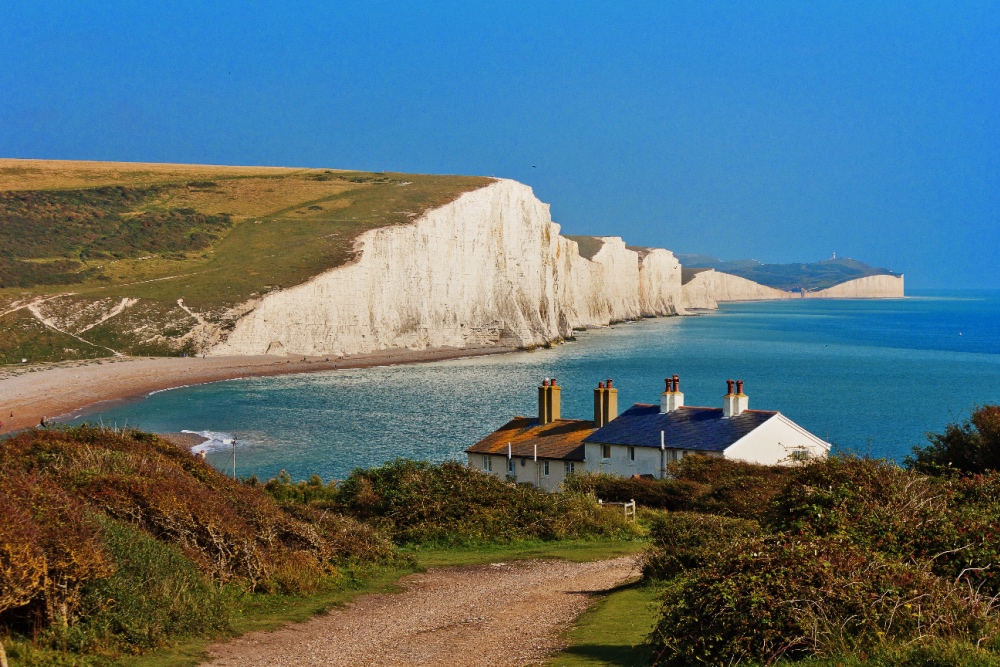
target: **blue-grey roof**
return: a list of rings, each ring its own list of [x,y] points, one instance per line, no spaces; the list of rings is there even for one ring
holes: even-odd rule
[[[660,448],[661,431],[663,431],[666,448],[721,452],[778,413],[772,411],[747,410],[735,417],[724,419],[722,408],[684,407],[669,413],[661,413],[659,406],[637,404],[586,438],[584,442]]]

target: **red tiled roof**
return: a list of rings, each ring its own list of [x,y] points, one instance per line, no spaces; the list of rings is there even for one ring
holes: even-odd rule
[[[512,457],[529,458],[534,456],[536,444],[538,457],[544,459],[555,459],[571,461],[584,461],[584,439],[596,431],[592,421],[578,420],[558,420],[540,427],[537,418],[515,417],[511,421],[487,436],[465,451],[471,453],[505,455],[510,442]]]

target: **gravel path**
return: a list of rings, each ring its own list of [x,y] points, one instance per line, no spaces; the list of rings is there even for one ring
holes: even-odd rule
[[[499,667],[531,664],[560,647],[558,634],[591,603],[593,594],[605,591],[639,573],[634,555],[610,560],[586,563],[542,560],[435,569],[404,578],[400,583],[405,589],[402,593],[366,595],[323,616],[271,632],[254,633],[208,648],[211,661],[203,664],[217,667],[230,666],[398,666],[402,665]]]

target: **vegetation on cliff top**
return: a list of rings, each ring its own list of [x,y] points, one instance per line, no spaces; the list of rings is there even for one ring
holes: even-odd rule
[[[176,354],[193,351],[189,334],[200,319],[224,327],[234,320],[231,308],[270,291],[298,284],[352,259],[355,239],[366,230],[407,222],[491,181],[487,178],[323,170],[0,160],[0,363],[70,359],[112,354],[112,350],[136,354]],[[37,306],[56,329],[24,308],[34,299],[62,295]],[[103,323],[99,321],[125,298],[138,300]],[[37,323],[52,340],[43,340]]]

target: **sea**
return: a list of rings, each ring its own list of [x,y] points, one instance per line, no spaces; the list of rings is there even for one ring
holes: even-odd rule
[[[976,405],[1000,402],[1000,291],[922,291],[898,300],[799,300],[723,304],[718,311],[698,316],[647,319],[579,333],[575,341],[545,349],[431,363],[234,380],[162,391],[76,420],[165,432],[187,431],[205,434],[207,459],[222,471],[233,473],[234,438],[237,475],[270,479],[284,469],[294,478],[344,479],[354,468],[376,466],[399,457],[436,461],[466,459],[462,451],[516,415],[535,415],[538,383],[553,376],[562,387],[562,416],[591,419],[593,387],[610,377],[618,388],[620,410],[636,403],[657,403],[666,377],[678,374],[687,405],[721,406],[727,379],[743,379],[751,408],[777,410],[842,451],[900,461],[915,447],[925,444],[927,432],[941,431],[948,423],[965,419]]]

